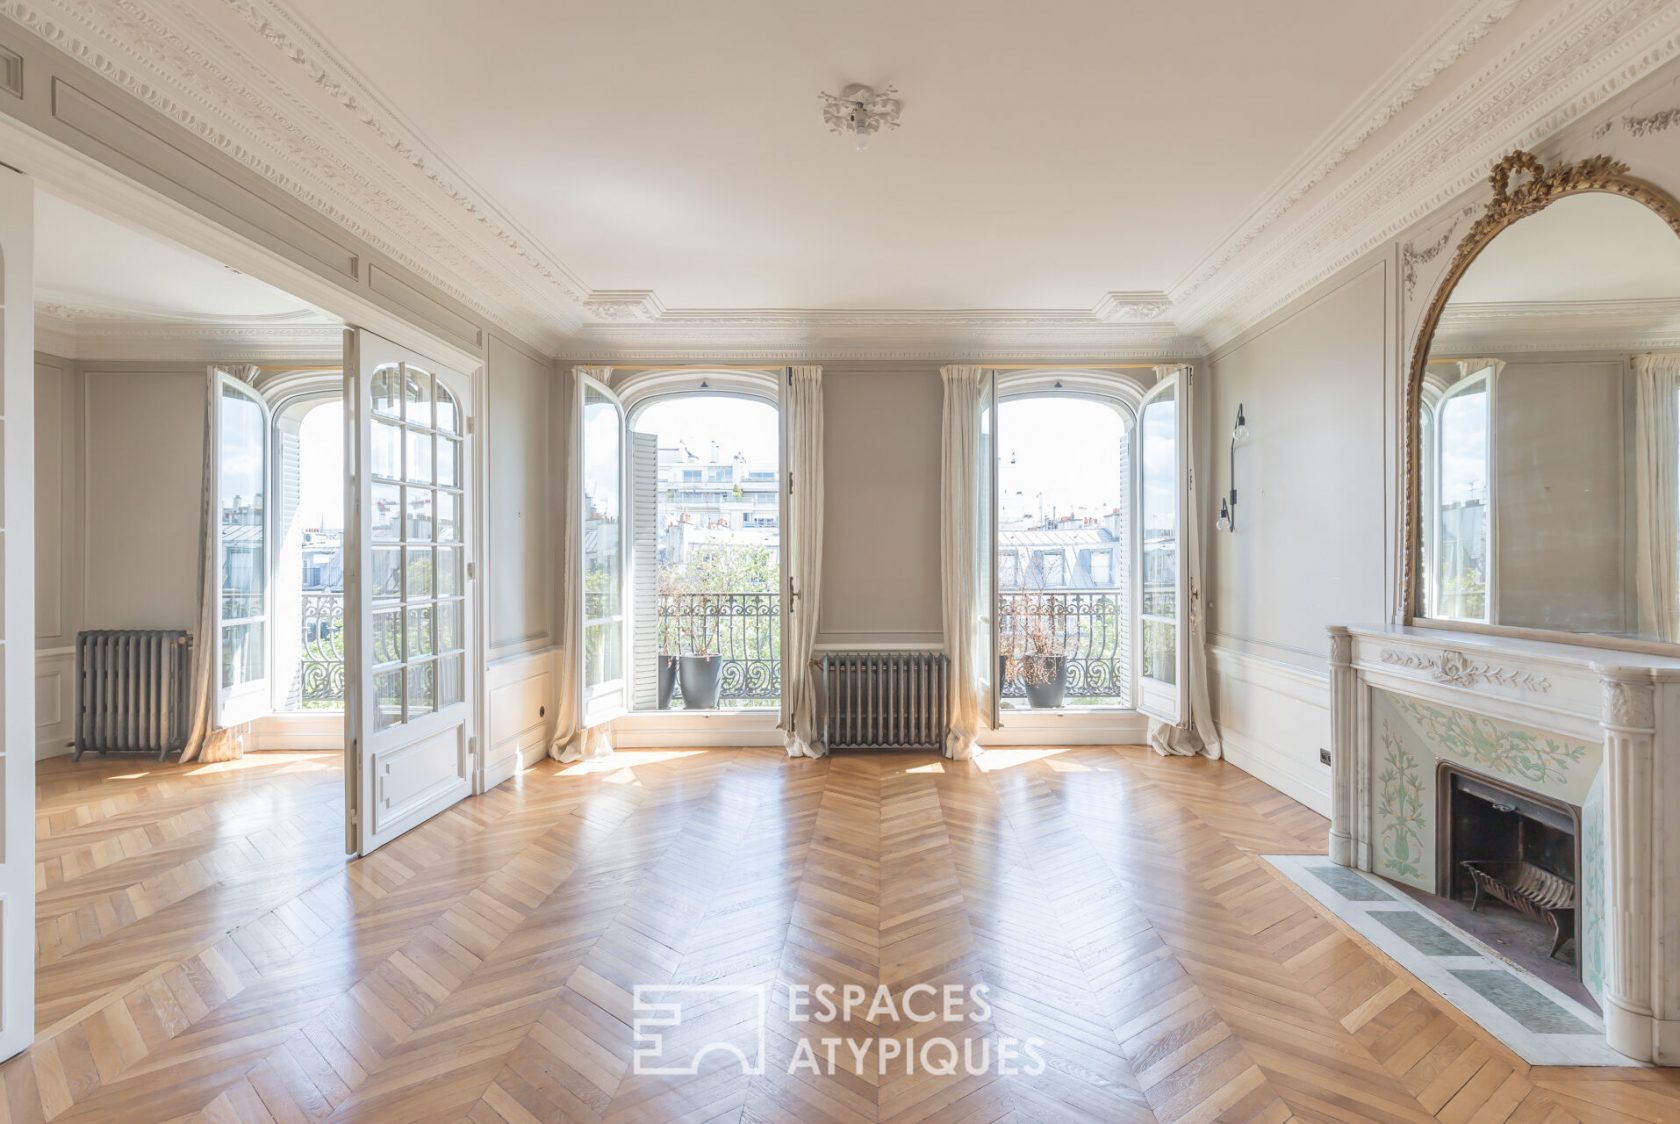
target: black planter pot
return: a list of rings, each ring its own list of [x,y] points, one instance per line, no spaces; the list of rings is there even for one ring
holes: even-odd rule
[[[678,678],[686,710],[713,710],[718,708],[721,692],[722,661],[720,656],[691,656],[685,655],[678,658]]]
[[[677,682],[677,656],[661,655],[659,659],[658,708],[662,710],[670,708]]]
[[[1036,709],[1054,709],[1063,706],[1067,687],[1067,661],[1065,656],[1028,655],[1022,657],[1024,686],[1029,705]]]

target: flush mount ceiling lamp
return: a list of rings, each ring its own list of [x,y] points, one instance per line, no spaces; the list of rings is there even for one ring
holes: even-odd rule
[[[895,97],[896,89],[889,84],[879,92],[866,85],[853,84],[845,87],[838,96],[824,92],[819,95],[823,102],[823,118],[831,132],[853,135],[857,151],[865,149],[871,136],[883,128],[897,128],[901,104]]]

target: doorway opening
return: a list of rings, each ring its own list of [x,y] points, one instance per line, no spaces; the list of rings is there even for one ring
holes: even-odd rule
[[[699,392],[663,394],[639,403],[630,416],[631,554],[633,622],[633,710],[764,710],[780,706],[782,682],[782,608],[780,427],[777,405],[761,397]]]
[[[341,713],[345,699],[344,540],[344,415],[341,389],[296,397],[275,409],[273,470],[278,502],[276,514],[275,609],[276,710],[283,712]],[[335,371],[326,377],[341,386],[343,376]]]

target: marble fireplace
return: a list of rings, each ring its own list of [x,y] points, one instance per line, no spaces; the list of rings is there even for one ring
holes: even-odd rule
[[[1527,813],[1526,855],[1576,883],[1573,934],[1581,981],[1603,1009],[1606,1039],[1618,1052],[1637,1060],[1680,1066],[1680,659],[1439,629],[1394,626],[1330,629],[1333,706],[1333,802],[1329,846],[1332,861],[1448,897],[1454,875],[1441,850],[1455,782],[1514,817]]]

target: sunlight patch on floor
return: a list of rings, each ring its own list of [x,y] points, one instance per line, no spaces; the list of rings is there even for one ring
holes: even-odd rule
[[[1064,747],[1052,748],[989,748],[974,759],[974,763],[984,772],[997,772],[1053,757],[1069,751]]]

